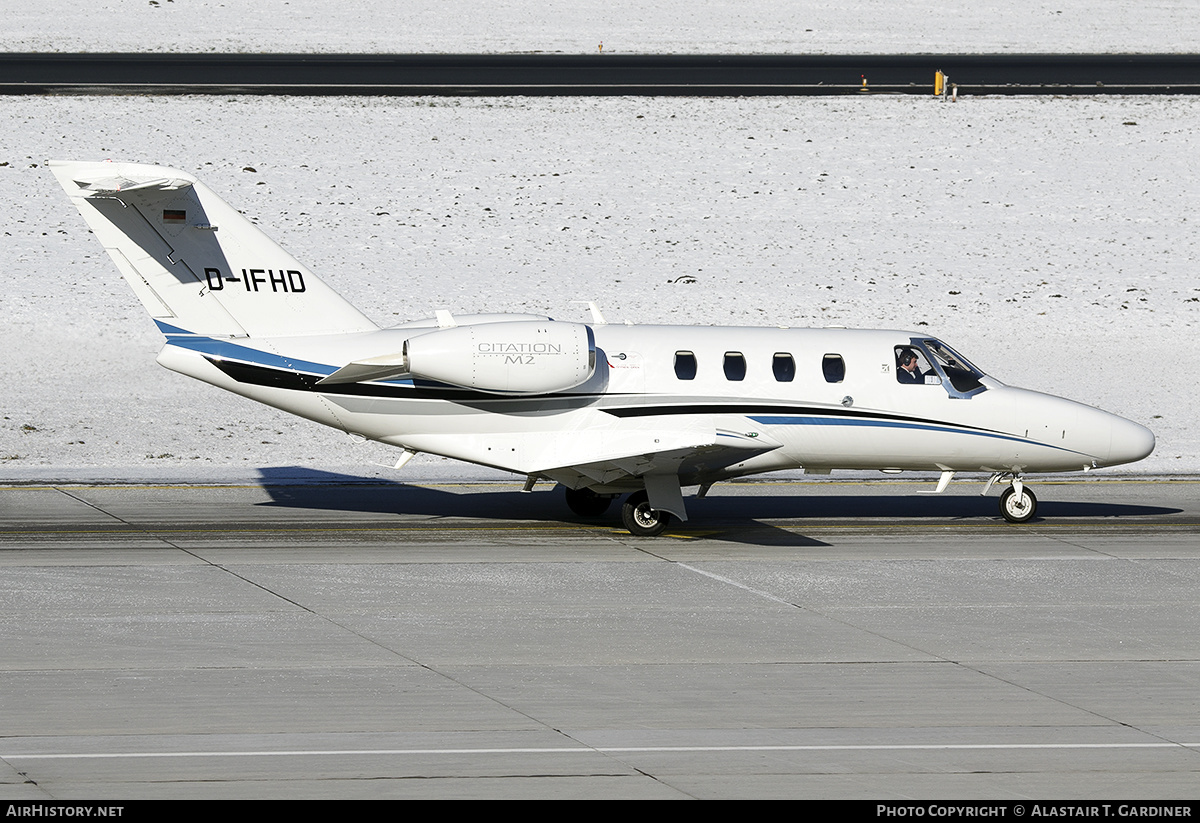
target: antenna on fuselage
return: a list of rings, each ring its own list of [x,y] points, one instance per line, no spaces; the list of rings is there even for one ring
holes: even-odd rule
[[[592,323],[595,325],[607,325],[607,322],[604,318],[595,302],[589,301],[583,301],[570,301],[574,304],[583,304],[588,307],[591,315]]]

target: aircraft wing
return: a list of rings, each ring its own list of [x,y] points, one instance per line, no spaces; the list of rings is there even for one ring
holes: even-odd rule
[[[722,468],[779,447],[783,444],[761,431],[760,425],[741,415],[685,415],[621,420],[602,412],[595,412],[573,428],[558,431],[411,436],[405,438],[405,447],[493,466],[519,473],[547,477],[570,488],[618,485],[626,477],[645,478],[650,489],[656,479],[673,480],[675,498],[679,493],[679,474]],[[673,505],[658,506],[678,514]]]
[[[750,419],[724,416],[718,421],[709,416],[700,416],[686,421],[674,421],[670,430],[646,429],[639,445],[636,436],[630,439],[628,453],[570,463],[544,467],[537,473],[570,488],[618,486],[628,478],[638,478],[643,482],[653,508],[669,512],[683,521],[688,518],[681,491],[681,476],[718,470],[782,446],[779,442],[761,432]],[[674,443],[680,436],[691,441],[685,444]],[[660,426],[661,421],[651,421]]]
[[[552,459],[532,473],[544,474],[572,488],[615,483],[623,478],[666,474],[677,475],[682,471],[702,466],[710,468],[728,465],[779,447],[781,443],[757,431],[755,423],[747,420],[748,426],[733,428],[695,422],[694,436],[681,438],[691,442],[681,443],[679,429],[663,431],[647,430],[642,438],[629,438],[623,453],[586,457],[570,462]]]
[[[591,480],[577,485],[592,485],[625,475],[638,476],[695,455],[715,459],[726,455],[733,462],[780,447],[780,443],[762,432],[760,424],[739,415],[679,415],[666,420],[658,416],[624,420],[596,411],[574,421],[575,425],[552,431],[459,433],[405,436],[403,445],[411,449],[497,467],[524,474],[548,474],[562,470],[574,470]]]

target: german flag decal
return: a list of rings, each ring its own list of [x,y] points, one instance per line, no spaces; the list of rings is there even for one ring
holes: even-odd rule
[[[186,210],[176,210],[164,209],[162,219],[164,223],[184,223],[186,220]]]

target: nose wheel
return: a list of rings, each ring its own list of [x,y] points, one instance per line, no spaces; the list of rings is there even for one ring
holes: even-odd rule
[[[1009,522],[1016,523],[1026,522],[1035,516],[1037,505],[1036,495],[1018,480],[1014,480],[1012,485],[1005,489],[999,498],[999,505],[1002,516]]]

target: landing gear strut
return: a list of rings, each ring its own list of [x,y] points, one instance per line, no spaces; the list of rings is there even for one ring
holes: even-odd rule
[[[652,509],[649,504],[648,495],[644,489],[631,494],[622,505],[622,520],[624,525],[634,536],[645,537],[657,536],[666,530],[672,518],[671,514],[665,511]]]

